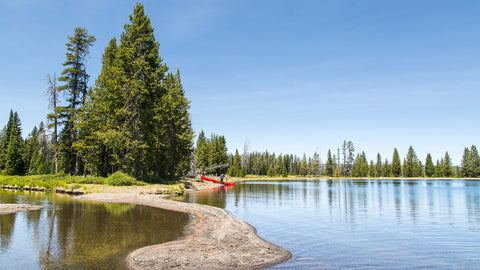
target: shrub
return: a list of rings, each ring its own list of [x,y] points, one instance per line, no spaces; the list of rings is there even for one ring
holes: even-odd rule
[[[122,171],[118,171],[116,172],[107,178],[107,183],[108,185],[117,186],[127,186],[134,185],[137,183],[136,182],[135,178],[121,172]]]

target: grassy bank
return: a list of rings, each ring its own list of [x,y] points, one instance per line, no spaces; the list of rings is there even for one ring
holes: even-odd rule
[[[156,184],[152,185],[136,180],[132,177],[120,173],[116,173],[107,178],[103,177],[88,176],[84,177],[83,176],[53,175],[12,176],[0,175],[0,188],[7,187],[17,189],[51,191],[82,191],[88,193],[130,193],[128,192],[151,194],[159,194],[166,195],[183,194],[184,190],[183,184],[173,183],[168,185]]]
[[[73,189],[81,188],[84,184],[115,185],[116,182],[109,178],[90,176],[82,177],[84,176],[71,176],[59,174],[57,175],[48,174],[50,175],[39,175],[17,176],[0,175],[0,186],[15,186],[20,188],[29,187],[36,187],[43,188],[51,190],[58,188]],[[145,185],[146,183],[138,181],[134,179],[129,179],[128,185]]]

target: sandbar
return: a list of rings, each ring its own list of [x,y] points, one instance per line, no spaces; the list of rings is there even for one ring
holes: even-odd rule
[[[0,215],[10,214],[20,212],[38,210],[46,207],[44,206],[37,205],[21,204],[0,204]]]
[[[130,203],[155,207],[192,214],[193,218],[186,227],[184,237],[175,241],[144,247],[131,252],[125,260],[129,269],[163,269],[167,268],[188,269],[260,269],[288,260],[292,256],[290,252],[278,246],[264,240],[257,235],[255,228],[243,221],[234,217],[222,209],[210,206],[167,200],[158,195],[146,194],[132,194],[95,193],[76,197],[72,199],[113,203]]]

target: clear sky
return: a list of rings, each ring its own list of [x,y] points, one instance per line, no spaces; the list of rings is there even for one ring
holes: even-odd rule
[[[357,152],[364,150],[368,159],[375,159],[378,151],[391,162],[393,149],[397,147],[402,158],[411,144],[423,163],[427,152],[431,153],[434,160],[439,159],[448,151],[455,165],[460,163],[464,147],[474,144],[480,147],[480,1],[418,1],[350,0],[313,1],[249,0],[229,1],[175,0],[169,1],[151,0],[142,2],[155,30],[156,39],[160,42],[160,54],[171,70],[180,69],[186,94],[191,101],[192,124],[195,131],[225,135],[230,152],[243,151],[245,141],[249,142],[250,150],[311,156],[317,150],[325,161],[327,150],[340,148],[344,139],[353,141]],[[25,136],[46,117],[48,110],[47,98],[43,94],[47,87],[46,74],[61,73],[66,51],[65,44],[76,26],[86,27],[97,38],[86,67],[93,84],[100,70],[103,51],[112,37],[119,37],[136,1],[101,0],[0,0],[0,127],[5,126],[11,108],[19,112]]]

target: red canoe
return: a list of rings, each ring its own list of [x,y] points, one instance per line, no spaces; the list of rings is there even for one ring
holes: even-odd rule
[[[216,183],[220,183],[220,181],[218,180],[208,178],[204,176],[201,176],[202,181],[203,180],[210,181]],[[236,183],[226,182],[224,180],[223,184],[227,186],[234,186],[235,184]]]

